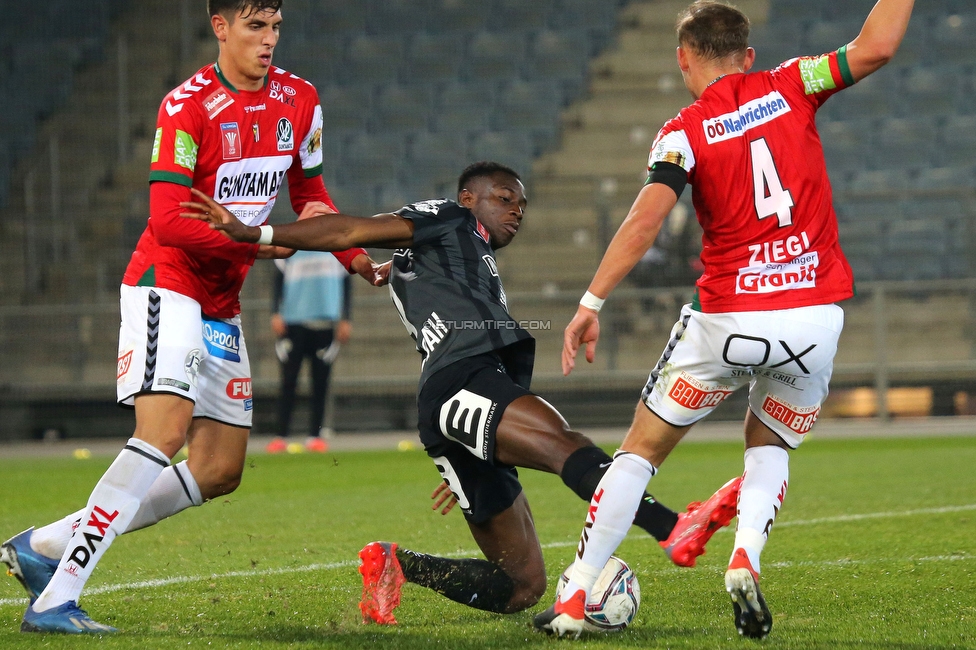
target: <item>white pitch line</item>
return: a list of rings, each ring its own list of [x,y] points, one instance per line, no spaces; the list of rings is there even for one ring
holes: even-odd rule
[[[775,527],[779,528],[787,526],[814,525],[824,523],[836,523],[871,519],[888,518],[934,514],[942,514],[976,510],[976,504],[968,504],[970,505],[951,506],[900,511],[872,513],[843,515],[805,520],[799,520],[776,522]]]
[[[86,591],[86,597],[126,590],[146,589],[211,580],[240,577],[253,577],[330,570],[358,566],[358,561],[349,560],[329,563],[322,563],[293,567],[238,571],[198,576],[184,576],[99,586]],[[934,514],[941,514],[976,510],[976,504],[887,512],[843,515],[805,520],[778,522],[775,527],[824,524],[863,520]],[[976,559],[976,555],[962,554],[930,556],[918,558],[858,559],[842,559],[830,561],[774,562],[765,565],[780,568],[855,565],[857,564],[893,562],[938,562],[971,560]],[[27,598],[0,598],[0,606],[25,606]],[[562,548],[577,546],[578,540],[545,543],[542,548]],[[462,550],[441,555],[463,557],[477,554],[479,550]],[[732,530],[728,528],[718,532]],[[683,570],[672,568],[676,572]]]

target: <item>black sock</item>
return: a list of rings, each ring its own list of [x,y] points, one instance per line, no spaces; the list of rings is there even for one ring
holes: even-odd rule
[[[598,446],[581,447],[571,454],[565,461],[561,475],[563,482],[581,498],[590,501],[600,481],[612,462],[612,458]],[[677,522],[678,517],[676,513],[657,501],[654,497],[645,492],[633,523],[647,532],[660,542],[667,539]]]
[[[500,567],[486,560],[474,559],[452,559],[433,556],[400,548],[396,549],[396,556],[408,581],[433,590],[456,602],[478,609],[498,613],[505,613],[506,609],[514,591],[514,582]]]

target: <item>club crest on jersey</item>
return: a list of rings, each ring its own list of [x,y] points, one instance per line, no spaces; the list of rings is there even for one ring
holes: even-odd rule
[[[194,348],[186,355],[184,363],[184,370],[188,380],[194,387],[199,373],[199,368],[203,358],[201,351],[198,349]]]
[[[237,122],[230,123],[221,123],[221,128],[223,151],[223,160],[238,160],[242,157],[241,150],[241,143],[240,130]]]
[[[212,356],[230,361],[237,362],[241,361],[240,353],[241,341],[240,329],[236,326],[219,320],[204,319],[203,326],[203,335],[208,353]]]
[[[276,127],[277,143],[277,147],[278,151],[294,151],[295,139],[293,127],[290,121],[285,118],[281,118],[278,122]]]
[[[212,120],[230,105],[234,103],[234,100],[226,90],[219,88],[204,100],[203,105],[208,114],[208,118]]]
[[[475,231],[479,236],[486,244],[490,244],[490,234],[486,227],[479,221],[477,221],[476,229]]]

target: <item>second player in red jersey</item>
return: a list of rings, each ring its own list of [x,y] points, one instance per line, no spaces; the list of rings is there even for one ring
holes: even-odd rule
[[[838,228],[814,113],[830,95],[875,72],[892,58],[905,34],[913,6],[913,0],[878,0],[855,40],[831,53],[789,60],[771,72],[749,73],[756,56],[748,44],[749,18],[730,5],[704,0],[692,3],[678,19],[677,63],[694,102],[661,129],[649,155],[648,180],[612,241],[564,336],[563,373],[571,373],[580,344],[586,344],[586,360],[593,362],[600,331],[597,314],[612,290],[652,245],[664,221],[688,183],[703,236],[704,275],[698,280],[696,298],[682,309],[665,350],[648,377],[629,430],[591,505],[570,579],[553,607],[536,617],[535,626],[558,635],[577,635],[583,630],[584,606],[604,565],[625,536],[646,485],[688,430],[738,389],[748,386],[743,473],[736,508],[737,528],[724,586],[731,599],[738,634],[759,639],[771,633],[772,616],[759,587],[760,557],[787,492],[789,451],[799,446],[816,421],[827,392],[844,317],[837,302],[853,296],[853,274],[838,244]],[[706,503],[675,527],[691,537],[716,525]]]
[[[179,202],[189,200],[191,186],[214,197],[247,225],[261,225],[266,221],[283,185],[287,182],[292,205],[298,215],[309,201],[321,201],[334,208],[322,180],[322,113],[316,89],[305,80],[273,66],[258,90],[237,89],[222,73],[218,62],[206,66],[167,95],[160,106],[150,168],[151,218],[127,269],[124,284],[143,284],[175,290],[199,302],[206,315],[227,318],[239,312],[238,293],[259,248],[254,245],[229,244],[225,238],[180,217]],[[365,253],[361,248],[335,254],[348,270],[354,258]]]
[[[853,276],[840,248],[830,185],[815,122],[816,110],[834,93],[853,84],[845,47],[826,55],[792,59],[772,71],[722,76],[708,85],[699,99],[662,127],[651,149],[647,168],[652,178],[655,164],[675,164],[687,173],[696,214],[704,230],[702,258],[704,272],[698,282],[697,308],[705,312],[753,311],[832,303],[853,296]]]

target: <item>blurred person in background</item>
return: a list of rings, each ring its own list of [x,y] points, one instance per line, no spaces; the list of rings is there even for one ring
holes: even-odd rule
[[[304,447],[309,452],[324,453],[328,448],[328,440],[333,434],[331,427],[324,427],[332,367],[341,346],[349,340],[352,329],[349,319],[351,282],[347,272],[331,253],[311,251],[299,251],[290,258],[276,261],[271,329],[277,338],[275,349],[281,367],[281,382],[278,406],[278,435],[269,442],[266,449],[270,453],[279,453],[290,450],[288,439],[297,393],[299,375],[305,359],[309,361],[311,379],[310,418]]]

